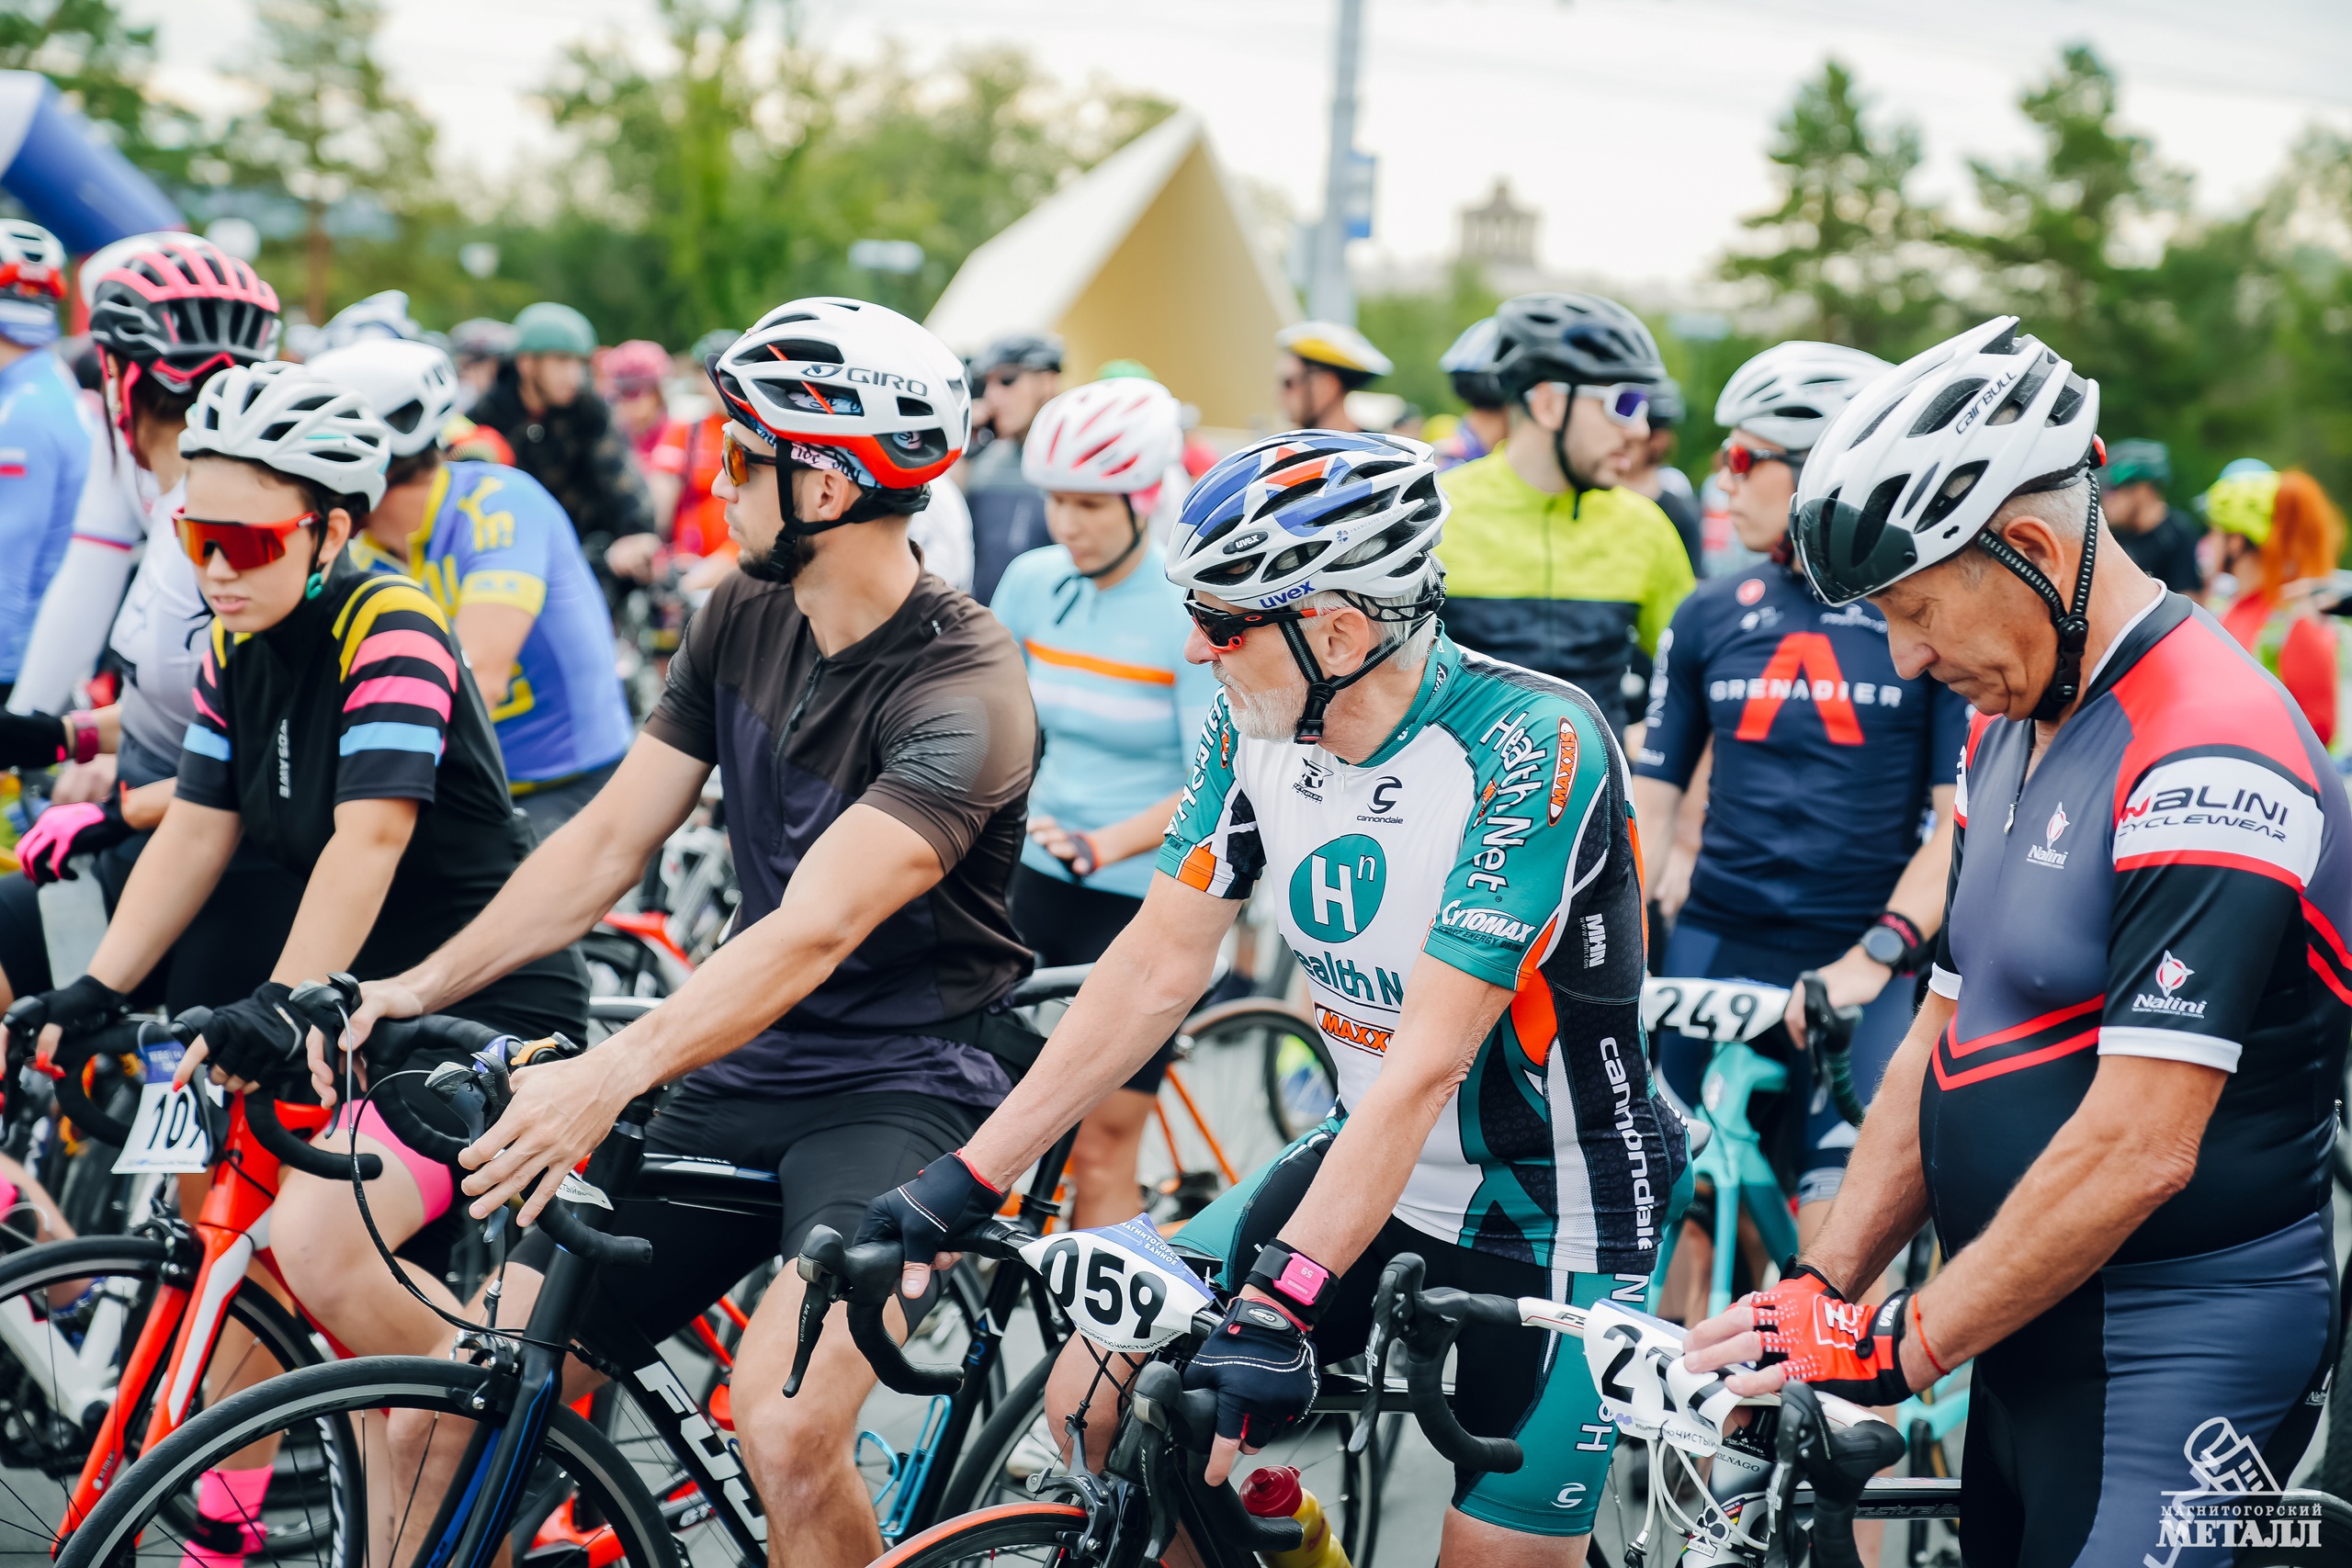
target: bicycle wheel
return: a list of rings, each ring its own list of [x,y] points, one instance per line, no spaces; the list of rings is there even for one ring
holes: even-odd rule
[[[143,1562],[175,1567],[189,1543],[172,1522],[171,1501],[190,1492],[204,1472],[254,1443],[278,1438],[281,1452],[300,1453],[299,1435],[319,1433],[313,1469],[298,1477],[307,1484],[280,1506],[276,1484],[259,1520],[271,1561],[359,1568],[372,1536],[381,1538],[379,1557],[412,1555],[439,1501],[423,1479],[423,1466],[437,1454],[462,1474],[487,1454],[503,1420],[487,1370],[423,1358],[364,1358],[306,1368],[235,1395],[197,1416],[120,1476],[58,1558],[62,1568],[118,1568]],[[639,1568],[678,1568],[678,1556],[658,1506],[607,1440],[568,1407],[557,1405],[529,1476],[530,1490],[575,1497],[574,1516],[594,1518],[600,1536],[581,1561],[627,1562]],[[413,1458],[393,1454],[377,1425],[361,1426],[361,1416],[379,1411],[427,1411],[430,1419]],[[310,1523],[323,1513],[337,1526],[306,1551],[288,1551],[279,1527]]]
[[[26,1249],[0,1262],[0,1552],[53,1540],[107,1412],[119,1397],[132,1401],[123,1427],[125,1460],[136,1458],[162,1379],[162,1367],[141,1390],[119,1389],[123,1359],[136,1343],[164,1273],[187,1265],[172,1244],[157,1236],[101,1236],[54,1242]],[[202,1402],[206,1387],[253,1383],[322,1359],[305,1325],[259,1285],[244,1279],[226,1303],[227,1324],[196,1399]],[[199,1525],[194,1485],[171,1504],[179,1533],[233,1550],[234,1541]],[[315,1528],[289,1528],[283,1543],[300,1550],[315,1544]],[[272,1492],[299,1483],[274,1478]],[[280,1478],[293,1455],[279,1455]]]
[[[1249,1027],[1261,1034],[1261,1060],[1268,1107],[1276,1133],[1286,1143],[1305,1134],[1329,1114],[1338,1100],[1337,1072],[1328,1045],[1318,1031],[1287,1010],[1261,1007],[1249,1015]]]
[[[1045,1412],[1045,1388],[1055,1359],[1049,1355],[998,1402],[992,1414],[971,1437],[942,1497],[940,1511],[943,1519],[1028,1498],[1027,1481],[1032,1474],[1062,1468],[1062,1461]]]
[[[1069,1549],[1085,1521],[1084,1511],[1075,1506],[1031,1501],[984,1509],[948,1519],[886,1553],[871,1568],[951,1568],[964,1564],[1058,1564],[1069,1560]]]

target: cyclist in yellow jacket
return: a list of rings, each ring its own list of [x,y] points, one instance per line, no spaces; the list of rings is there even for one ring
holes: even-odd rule
[[[1448,572],[1444,623],[1449,635],[1474,650],[1571,682],[1585,690],[1621,731],[1638,716],[1645,689],[1632,669],[1635,649],[1650,656],[1675,607],[1695,583],[1690,563],[1671,522],[1654,502],[1622,485],[1648,434],[1646,402],[1666,374],[1651,333],[1632,311],[1611,300],[1582,293],[1520,295],[1498,309],[1497,373],[1509,408],[1510,431],[1502,449],[1440,476],[1454,510],[1439,554]]]

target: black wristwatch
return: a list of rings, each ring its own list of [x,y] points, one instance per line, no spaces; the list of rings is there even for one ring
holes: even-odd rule
[[[1866,956],[1898,974],[1916,967],[1917,956],[1926,946],[1926,939],[1913,921],[1894,910],[1885,911],[1860,938],[1858,944]]]

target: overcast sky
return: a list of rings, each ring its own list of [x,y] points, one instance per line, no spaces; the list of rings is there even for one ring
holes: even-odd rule
[[[1965,156],[2016,157],[2032,146],[2014,98],[2069,40],[2088,39],[2121,75],[2125,118],[2195,174],[2198,205],[2215,212],[2241,206],[2267,183],[2301,130],[2318,118],[2352,130],[2352,6],[2340,0],[1982,0],[1929,9],[1908,0],[1370,0],[1358,145],[1380,158],[1375,249],[1409,260],[1450,253],[1457,208],[1481,198],[1498,175],[1544,214],[1539,248],[1549,265],[1641,283],[1693,279],[1735,233],[1737,217],[1770,203],[1765,145],[1797,85],[1833,53],[1854,68],[1879,103],[1920,123],[1929,159],[1921,191],[1965,198]],[[1335,0],[804,0],[808,34],[827,48],[864,57],[894,39],[922,59],[978,43],[1017,43],[1068,85],[1101,76],[1199,109],[1228,166],[1283,189],[1301,217],[1320,209]],[[493,176],[551,145],[544,119],[527,98],[570,42],[594,37],[654,38],[650,0],[387,0],[382,54],[394,78],[444,130],[444,148]],[[191,96],[218,98],[216,69],[252,35],[246,0],[132,0],[127,9],[161,24],[168,83]]]

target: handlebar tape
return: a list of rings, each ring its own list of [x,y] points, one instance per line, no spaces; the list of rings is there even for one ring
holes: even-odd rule
[[[283,1125],[273,1100],[257,1093],[245,1096],[246,1122],[264,1147],[284,1166],[330,1180],[347,1181],[353,1172],[354,1156],[317,1147],[304,1142]],[[361,1180],[374,1180],[382,1175],[382,1162],[376,1154],[363,1152],[355,1156]]]

